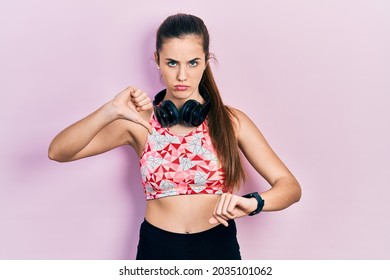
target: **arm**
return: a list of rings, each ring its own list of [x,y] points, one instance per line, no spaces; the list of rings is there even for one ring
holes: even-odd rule
[[[52,141],[49,147],[49,158],[61,162],[71,161],[99,154],[124,144],[136,145],[136,138],[140,132],[140,127],[144,127],[151,133],[150,124],[145,120],[145,116],[141,115],[142,111],[148,110],[152,107],[149,97],[143,92],[132,87],[129,87],[118,94],[114,99],[107,103],[91,114],[60,132]]]
[[[271,185],[271,189],[264,192],[261,195],[265,202],[263,211],[275,211],[284,209],[299,201],[301,196],[301,188],[298,182],[293,175],[275,153],[269,145],[264,137],[252,121],[243,113],[237,110],[235,111],[239,120],[239,128],[238,139],[239,145],[243,153],[255,170]]]
[[[262,134],[252,121],[243,113],[234,109],[237,119],[236,127],[238,143],[241,150],[250,163],[259,174],[266,179],[271,186],[266,192],[260,193],[265,202],[263,211],[275,211],[284,209],[299,201],[301,196],[301,189],[299,184],[292,174],[271,148]],[[227,225],[226,220],[237,218],[247,215],[255,210],[257,206],[257,201],[253,198],[248,199],[243,197],[231,194],[223,194],[220,198],[215,208],[213,216],[210,220],[211,224],[220,223]]]

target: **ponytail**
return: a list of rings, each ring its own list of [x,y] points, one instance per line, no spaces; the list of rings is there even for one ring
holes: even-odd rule
[[[207,119],[209,130],[213,145],[217,152],[218,157],[224,171],[226,188],[230,191],[238,189],[241,182],[245,179],[245,175],[240,158],[238,142],[233,123],[233,119],[236,117],[233,111],[223,104],[219,91],[214,79],[209,63],[204,72],[200,85],[205,87],[210,96],[211,107]]]

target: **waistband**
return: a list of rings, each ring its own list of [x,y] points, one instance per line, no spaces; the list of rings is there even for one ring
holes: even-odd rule
[[[141,232],[142,232],[158,236],[158,238],[165,238],[170,239],[170,238],[178,240],[178,239],[189,240],[202,239],[206,237],[214,236],[218,237],[221,234],[226,234],[226,232],[230,232],[235,235],[237,232],[236,225],[234,220],[227,220],[229,226],[225,227],[224,225],[220,224],[212,228],[208,229],[204,231],[193,233],[177,233],[165,230],[155,226],[151,224],[145,219],[141,225]]]

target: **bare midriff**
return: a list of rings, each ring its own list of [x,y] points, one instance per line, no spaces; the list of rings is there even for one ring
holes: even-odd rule
[[[219,196],[214,194],[199,194],[195,195],[182,195],[166,197],[147,201],[145,219],[153,225],[164,230],[177,233],[195,233],[207,230],[216,226],[209,223],[209,219],[211,218]]]

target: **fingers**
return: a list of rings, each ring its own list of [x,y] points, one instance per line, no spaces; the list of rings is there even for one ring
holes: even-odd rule
[[[235,201],[235,196],[231,194],[225,194],[221,195],[220,203],[219,204],[216,213],[220,216],[227,220],[235,218],[234,214],[234,208],[236,204]]]
[[[152,108],[152,104],[151,100],[147,94],[141,90],[135,89],[131,90],[130,89],[131,100],[135,106],[138,111],[143,111],[148,110]]]
[[[233,219],[237,217],[237,213],[236,209],[235,209],[238,202],[237,196],[230,194],[225,193],[221,195],[216,205],[213,213],[213,217],[209,219],[209,223],[213,224],[220,223],[224,225],[224,226],[228,226],[228,224],[227,220]]]
[[[148,110],[152,108],[152,105],[151,100],[147,94],[141,90],[137,89],[132,90],[134,91],[130,91],[131,99],[138,112]],[[138,123],[146,128],[150,135],[152,132],[152,127],[150,123],[146,121],[141,117],[139,116],[136,121]]]
[[[150,99],[145,92],[136,88],[131,86],[127,88],[118,94],[112,101],[113,106],[116,108],[119,118],[126,119],[133,122],[139,124],[147,129],[150,134],[152,133],[152,128],[151,124],[142,117],[139,112],[142,111],[148,110],[153,106]]]

